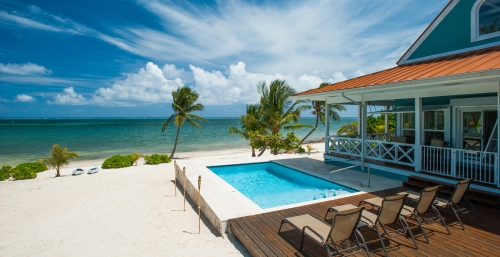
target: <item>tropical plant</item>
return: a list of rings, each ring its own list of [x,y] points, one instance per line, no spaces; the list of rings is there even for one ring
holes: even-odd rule
[[[371,134],[376,133],[374,134],[385,133],[385,114],[382,114],[377,117],[371,115],[367,117],[367,133]],[[351,135],[358,134],[358,123],[359,122],[355,121],[344,124],[337,129],[337,134],[342,135]],[[389,126],[388,130],[391,134],[395,132],[395,114],[394,113],[390,114],[387,114],[389,118],[388,121],[388,126]]]
[[[239,135],[247,140],[250,140],[249,132],[258,132],[256,131],[266,132],[260,124],[260,118],[261,114],[259,109],[261,109],[257,103],[252,105],[246,105],[246,114],[241,116],[241,130],[233,126],[229,127],[229,134],[234,134]],[[254,144],[250,143],[252,150],[252,157],[256,157]],[[262,150],[259,156],[264,152]],[[258,145],[261,147],[263,145]]]
[[[306,146],[307,150],[309,156],[310,154],[310,152],[315,149],[310,145],[308,145]]]
[[[275,134],[271,134],[264,131],[249,131],[249,136],[252,147],[259,148],[259,149],[264,148],[264,151],[266,148],[273,149],[279,149],[292,150],[297,148],[300,140],[293,132],[289,133],[285,136],[284,136],[279,132]],[[261,153],[262,154],[263,150]]]
[[[261,82],[257,85],[258,91],[261,94],[260,105],[259,109],[261,114],[260,121],[260,126],[268,131],[275,138],[277,134],[281,132],[281,130],[292,130],[304,128],[312,128],[312,126],[307,124],[299,124],[300,112],[303,107],[299,105],[301,101],[292,102],[291,98],[289,97],[297,92],[284,81],[286,80],[280,80],[276,79],[270,83],[268,88],[265,82]],[[274,147],[269,147],[275,156],[278,152],[280,144],[274,144]]]
[[[109,158],[104,161],[101,167],[104,169],[121,168],[130,167],[134,163],[131,155],[127,155],[123,156],[119,155],[113,155],[113,156]]]
[[[312,110],[312,114],[315,115],[315,124],[313,129],[303,138],[299,144],[299,146],[317,129],[319,121],[325,126],[325,112],[326,110],[325,101],[311,101],[311,104],[302,106],[302,110]],[[328,114],[332,121],[340,121],[341,117],[337,111],[345,111],[346,109],[345,107],[339,104],[330,104],[328,109]],[[330,83],[326,82],[322,82],[319,87],[320,88],[324,87],[329,85]]]
[[[132,162],[137,166],[137,162],[138,160],[141,156],[139,153],[135,152],[131,155]]]
[[[11,174],[12,178],[19,180],[32,179],[37,177],[37,173],[36,171],[31,169],[26,166],[16,166],[16,167],[12,169]]]
[[[69,152],[68,153],[67,148],[61,148],[58,144],[54,144],[50,152],[51,153],[51,157],[44,159],[43,160],[43,161],[47,167],[52,168],[56,168],[56,177],[60,177],[60,168],[64,166],[69,164],[69,159],[76,159],[79,155],[75,152]]]
[[[24,163],[20,164],[15,168],[24,168],[32,170],[37,173],[42,172],[47,170],[47,168],[46,164],[42,161],[36,161],[38,162],[30,163]]]
[[[353,122],[346,123],[342,125],[338,128],[337,133],[339,135],[353,135],[358,133],[358,123],[357,121],[353,121]]]
[[[199,129],[203,130],[199,123],[195,121],[207,121],[207,120],[199,116],[193,114],[190,112],[199,111],[203,111],[204,107],[201,103],[197,103],[198,97],[199,99],[199,94],[188,87],[179,87],[177,90],[172,92],[172,96],[173,100],[172,107],[174,114],[165,121],[162,126],[162,132],[164,132],[169,124],[173,122],[176,127],[177,127],[177,131],[174,146],[170,158],[171,159],[173,158],[177,147],[178,139],[182,125],[186,122],[190,125]]]
[[[12,166],[3,166],[0,170],[0,181],[3,181],[8,179],[9,177],[10,179],[11,174]]]
[[[168,155],[163,154],[152,154],[151,156],[147,156],[147,154],[144,158],[145,162],[145,164],[151,165],[155,165],[163,163],[170,163],[171,161],[171,160]]]

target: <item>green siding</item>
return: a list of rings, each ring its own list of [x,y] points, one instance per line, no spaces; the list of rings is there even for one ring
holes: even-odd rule
[[[471,10],[476,1],[477,0],[461,0],[450,12],[408,59],[409,60],[420,58],[453,51],[479,46],[496,42],[500,42],[500,36],[489,39],[471,42]]]

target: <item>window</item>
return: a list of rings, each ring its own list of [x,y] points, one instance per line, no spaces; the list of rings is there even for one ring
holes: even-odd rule
[[[415,115],[412,111],[412,113],[403,113],[402,115],[403,119],[402,128],[403,136],[407,138],[407,143],[412,144],[416,143],[415,142],[415,122],[414,124],[415,119]]]
[[[431,140],[435,139],[438,140],[444,141],[445,133],[445,116],[444,111],[440,110],[436,111],[424,111],[424,145],[431,145]]]
[[[500,0],[478,0],[472,9],[471,15],[472,25],[471,30],[472,41],[477,41],[494,37],[500,36]]]

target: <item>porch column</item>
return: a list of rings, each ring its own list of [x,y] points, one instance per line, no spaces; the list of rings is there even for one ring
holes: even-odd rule
[[[500,139],[499,141],[500,133],[500,125],[498,122],[500,118],[500,81],[499,83],[499,87],[497,93],[497,143],[496,166],[494,171],[495,173],[495,177],[497,180],[497,188],[500,188],[500,170],[499,172],[500,166],[500,161],[499,154],[498,154],[500,151]]]
[[[416,172],[419,172],[421,167],[421,159],[420,161],[421,153],[420,146],[422,142],[421,124],[422,116],[422,98],[420,97],[416,97],[415,100],[415,109],[414,107],[415,113],[415,133],[414,154],[414,168]]]
[[[362,141],[361,147],[362,151],[361,152],[361,162],[365,162],[366,155],[366,151],[367,145],[366,147],[367,131],[367,102],[363,100],[362,101],[360,108],[361,106],[361,122],[357,124],[362,124],[361,129],[361,143]],[[362,95],[362,99],[364,98]]]
[[[385,113],[384,116],[385,114],[385,129],[386,139],[388,142],[389,138],[388,134],[389,132],[389,113]],[[389,110],[389,106],[390,105],[386,104],[385,109],[387,111]]]
[[[330,126],[329,121],[329,106],[327,102],[327,99],[325,99],[325,149],[324,153],[327,154],[328,154],[329,150],[329,138],[328,138],[330,134],[329,133]]]
[[[360,135],[361,135],[362,127],[362,107],[359,105],[357,105],[358,117],[357,115],[358,119],[357,134]]]

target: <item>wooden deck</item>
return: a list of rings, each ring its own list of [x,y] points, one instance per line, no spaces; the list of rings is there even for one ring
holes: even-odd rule
[[[495,210],[489,207],[475,204],[476,209],[483,220],[483,224],[479,222],[471,212],[460,216],[467,230],[462,230],[453,213],[447,210],[441,211],[452,234],[448,235],[444,227],[437,223],[423,226],[431,243],[427,244],[416,222],[408,220],[420,249],[416,250],[411,238],[400,236],[390,238],[384,237],[384,241],[390,256],[500,256],[500,210]],[[282,219],[307,213],[322,221],[327,209],[332,206],[336,206],[350,203],[356,205],[361,200],[377,196],[383,197],[407,190],[404,186],[397,188],[370,193],[314,204],[257,215],[243,217],[230,220],[230,229],[249,251],[254,256],[327,256],[326,250],[308,238],[304,240],[304,251],[299,252],[301,232],[285,224],[278,235],[278,230]],[[384,256],[384,252],[375,231],[362,227],[361,232],[366,239],[371,256]],[[354,256],[367,256],[365,250]],[[326,222],[331,222],[333,214],[329,214]]]

